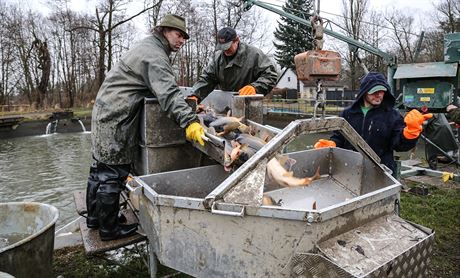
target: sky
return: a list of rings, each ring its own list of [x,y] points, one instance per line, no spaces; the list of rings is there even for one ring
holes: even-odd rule
[[[421,24],[428,26],[435,23],[430,13],[433,9],[433,2],[437,2],[440,0],[369,0],[370,9],[380,11],[390,10],[394,8],[407,12],[415,17],[416,22],[422,22]],[[320,0],[320,15],[325,18],[331,20],[336,23],[339,23],[340,18],[331,14],[340,15],[342,10],[342,0]],[[30,9],[38,11],[46,15],[50,11],[46,4],[48,0],[0,0],[0,2],[4,1],[12,3],[18,3],[23,7],[29,7]],[[69,7],[74,11],[83,13],[87,12],[94,13],[94,6],[96,1],[86,0],[70,0]],[[271,26],[272,32],[275,30],[279,16],[272,12],[256,6],[254,6],[250,9],[255,9],[261,13],[261,16],[268,18],[272,22]],[[128,14],[134,14],[143,9],[143,0],[133,0],[129,8]],[[140,30],[139,34],[146,35],[148,31],[145,25],[144,18],[141,16],[136,18],[134,24]],[[263,0],[261,1],[281,6],[284,4],[284,0]],[[274,51],[272,45],[270,49],[264,49],[265,51],[270,52]],[[327,35],[325,38],[327,48],[329,42]],[[334,31],[338,29],[336,27]]]
[[[368,0],[372,9],[381,10],[390,9],[394,7],[405,10],[413,15],[422,15],[426,12],[432,10],[433,6],[432,2],[437,2],[437,0]],[[47,7],[47,0],[0,0],[12,3],[18,3],[24,7],[29,7],[34,10],[37,10],[45,14],[50,11]],[[320,5],[321,11],[337,14],[341,13],[342,0],[321,0]],[[87,0],[71,0],[69,6],[71,9],[78,12],[93,11],[95,1]],[[131,5],[133,12],[142,9],[142,0],[134,0]],[[281,5],[285,2],[282,0],[262,0],[261,2],[273,3],[277,5]],[[254,7],[251,9],[258,9],[262,11],[263,9],[258,7]],[[276,16],[270,16],[273,18],[278,18],[273,12],[272,14]],[[272,12],[264,11],[268,14]],[[322,15],[326,17],[328,15]]]

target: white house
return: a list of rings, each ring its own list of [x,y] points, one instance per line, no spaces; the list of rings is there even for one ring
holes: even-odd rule
[[[297,77],[295,73],[290,69],[285,69],[282,73],[277,82],[276,87],[281,89],[285,88],[290,89],[297,89]]]
[[[294,71],[290,69],[285,69],[282,73],[275,87],[279,89],[285,89],[283,88],[292,89],[297,89],[297,77]],[[300,85],[299,98],[302,99],[313,99],[316,97],[316,93],[317,89],[315,81],[301,81]],[[327,91],[337,91],[343,93],[345,89],[344,84],[340,81],[323,81],[321,87],[324,94]]]

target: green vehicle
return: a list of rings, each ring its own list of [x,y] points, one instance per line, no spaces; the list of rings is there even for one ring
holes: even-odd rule
[[[444,62],[402,64],[398,65],[393,79],[400,81],[400,88],[402,95],[402,103],[405,108],[410,109],[418,109],[425,112],[443,113],[448,105],[452,103],[458,104],[459,86],[459,69],[458,65],[460,61],[460,33],[454,33],[445,35],[444,44]]]

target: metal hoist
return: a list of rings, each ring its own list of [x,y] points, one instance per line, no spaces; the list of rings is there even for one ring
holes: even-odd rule
[[[294,58],[298,80],[307,81],[316,80],[316,94],[313,114],[313,118],[316,118],[318,108],[321,108],[322,119],[325,117],[326,95],[322,89],[322,82],[325,80],[338,81],[341,68],[341,59],[339,54],[333,51],[323,50],[322,49],[324,42],[324,33],[323,20],[319,15],[319,0],[318,3],[318,10],[315,11],[310,21],[312,30],[313,40],[313,50],[298,54]]]

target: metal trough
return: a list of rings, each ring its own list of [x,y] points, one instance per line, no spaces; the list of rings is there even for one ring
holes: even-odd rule
[[[152,277],[155,277],[156,258],[162,264],[196,277],[413,277],[424,276],[434,236],[432,231],[408,222],[398,217],[400,184],[379,162],[379,158],[345,120],[335,117],[319,120],[303,120],[293,122],[289,125],[236,171],[230,174],[224,171],[220,165],[213,165],[140,176],[134,178],[134,195],[137,195],[141,224],[149,239],[151,254]],[[296,136],[305,133],[324,132],[338,130],[355,146],[359,153],[337,148],[309,150],[288,154],[297,161],[293,168],[294,176],[311,176],[319,165],[322,178],[308,187],[296,188],[277,188],[266,176],[266,164]],[[270,188],[267,194],[277,201],[281,199],[281,206],[261,206],[262,194]],[[312,205],[315,200],[317,205],[315,210]]]
[[[28,202],[12,202],[10,203],[0,203],[0,272],[6,272],[18,278],[25,277],[52,277],[52,257],[53,253],[55,224],[58,218],[58,211],[55,207],[44,204]]]

